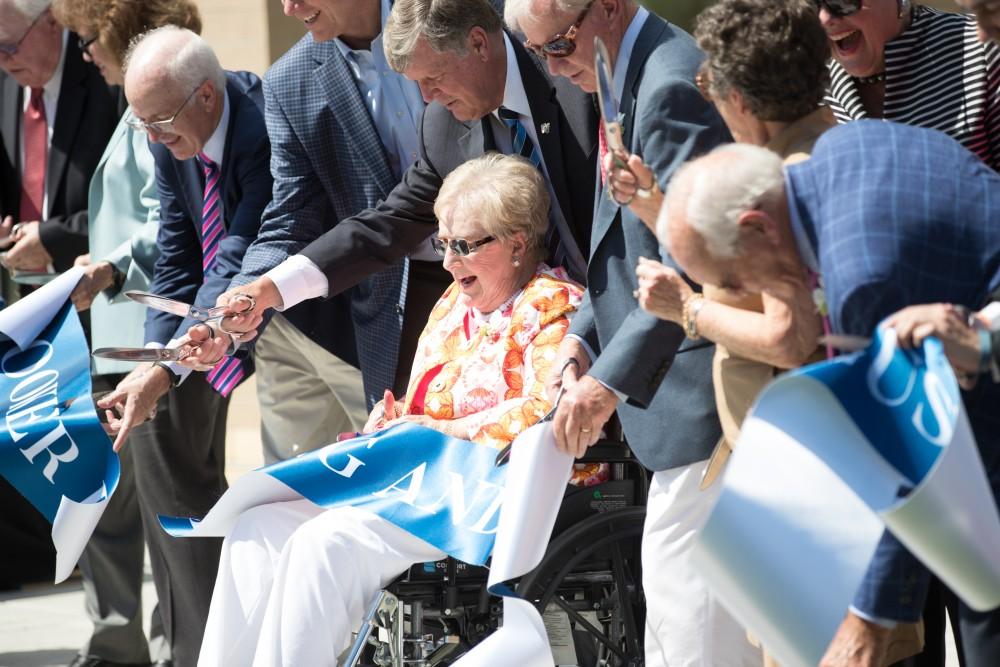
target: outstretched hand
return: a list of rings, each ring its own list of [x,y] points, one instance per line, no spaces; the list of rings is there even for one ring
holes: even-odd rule
[[[134,427],[152,418],[155,414],[158,401],[171,388],[171,379],[168,371],[160,366],[146,364],[135,369],[112,391],[97,402],[98,407],[105,410],[110,431],[117,434],[113,446],[114,452],[119,452]]]

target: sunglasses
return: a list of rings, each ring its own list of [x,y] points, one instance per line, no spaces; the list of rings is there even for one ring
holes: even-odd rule
[[[833,16],[839,18],[850,16],[861,10],[863,4],[862,0],[813,0],[818,10],[824,8]]]
[[[576,36],[579,28],[593,4],[593,0],[591,0],[579,15],[573,24],[563,33],[556,35],[546,42],[540,45],[536,45],[529,40],[524,40],[524,46],[540,57],[566,58],[576,51]]]
[[[463,257],[469,255],[474,252],[480,247],[496,240],[495,236],[488,236],[477,241],[469,241],[465,239],[443,239],[436,237],[431,237],[431,243],[434,250],[439,255],[444,256],[448,247],[454,255]]]
[[[92,54],[90,53],[89,49],[92,44],[98,40],[99,36],[97,33],[95,36],[88,38],[79,37],[77,43],[79,48],[81,52],[85,54],[89,57],[93,58]]]
[[[199,84],[188,96],[182,104],[170,118],[158,121],[147,122],[131,114],[125,121],[128,126],[136,131],[148,131],[158,135],[162,134],[173,133],[175,129],[174,123],[185,107],[195,94],[201,87]]]
[[[31,32],[34,27],[47,12],[48,10],[42,12],[39,16],[35,18],[23,34],[16,42],[0,44],[0,53],[2,53],[9,57],[15,56],[23,42]]]

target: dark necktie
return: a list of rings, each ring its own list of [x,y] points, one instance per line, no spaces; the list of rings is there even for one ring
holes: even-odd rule
[[[512,153],[528,159],[537,169],[541,170],[541,154],[539,150],[534,144],[527,132],[517,113],[505,107],[501,106],[498,110],[498,115],[501,120],[511,131]],[[551,260],[552,266],[565,266],[567,257],[555,222],[553,218],[553,209],[550,205],[548,229],[546,233],[545,242],[549,260]]]
[[[204,173],[204,191],[201,230],[203,261],[203,273],[206,280],[216,263],[220,244],[226,235],[222,214],[220,190],[220,175],[218,165],[202,153],[197,156]],[[212,387],[223,396],[228,396],[244,377],[243,362],[235,357],[225,357],[207,374],[206,378]]]
[[[28,107],[24,113],[23,122],[24,161],[21,183],[22,187],[19,220],[24,222],[40,220],[42,215],[48,146],[48,133],[42,89],[32,88]]]

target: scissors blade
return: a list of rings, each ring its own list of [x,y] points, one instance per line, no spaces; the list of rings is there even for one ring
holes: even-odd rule
[[[184,359],[188,354],[180,348],[142,348],[120,347],[108,347],[96,349],[92,352],[93,356],[112,359],[137,362],[158,361],[179,361]]]
[[[44,285],[59,277],[60,273],[23,271],[15,271],[11,273],[12,280],[16,283],[26,285]]]
[[[819,337],[819,345],[827,345],[843,352],[852,352],[867,349],[873,340],[869,337],[841,334],[829,334]]]
[[[540,419],[538,423],[543,423],[554,419],[559,403],[565,392],[565,386],[561,386],[558,392],[553,405],[550,411]],[[508,463],[511,451],[512,443],[508,443],[497,455],[495,459],[495,467],[499,467]]]
[[[125,291],[125,297],[154,309],[185,317],[189,317],[202,322],[221,317],[226,310],[226,306],[219,306],[211,308],[203,308],[185,303],[174,299],[136,290]]]
[[[595,69],[597,77],[597,92],[600,111],[604,126],[605,139],[610,153],[618,160],[626,153],[622,135],[622,127],[619,118],[619,103],[615,95],[615,89],[610,57],[606,47],[600,37],[595,37]]]

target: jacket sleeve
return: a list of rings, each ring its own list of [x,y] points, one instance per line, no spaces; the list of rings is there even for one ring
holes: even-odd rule
[[[727,137],[717,114],[703,98],[692,82],[677,76],[656,88],[648,100],[638,99],[633,148],[652,168],[664,190],[676,169],[687,160],[709,150]],[[606,342],[589,374],[626,397],[630,403],[643,407],[648,406],[685,339],[683,331],[678,325],[658,319],[642,310],[636,301],[635,307],[610,340]],[[630,212],[623,210],[618,214],[627,234],[639,234],[642,254],[653,259],[662,253],[654,235]],[[638,283],[633,270],[628,289],[635,289]]]
[[[53,265],[57,271],[65,271],[72,267],[76,257],[86,254],[89,250],[88,239],[88,213],[86,209],[66,215],[54,216],[40,222],[39,227],[39,234],[42,245],[53,259]]]

